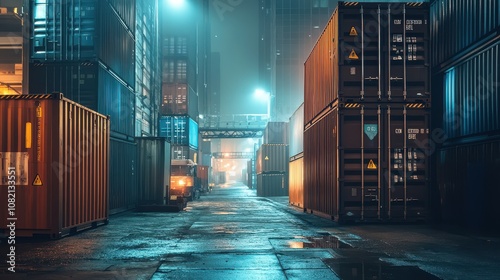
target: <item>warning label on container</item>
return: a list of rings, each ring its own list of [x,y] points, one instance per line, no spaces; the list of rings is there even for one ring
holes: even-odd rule
[[[41,180],[39,175],[37,174],[32,184],[34,186],[42,186],[43,184]]]
[[[371,158],[370,160],[367,167],[369,169],[377,169],[377,167],[373,160]]]
[[[265,160],[269,160],[269,157],[267,156],[266,155]]]
[[[354,26],[352,27],[351,27],[349,35],[352,36],[358,36],[358,34]]]
[[[25,152],[0,152],[0,185],[8,185],[10,175],[16,175],[11,177],[15,177],[15,185],[28,185],[28,168],[29,154]]]
[[[354,49],[352,49],[349,55],[349,59],[354,60],[358,60],[359,58]]]

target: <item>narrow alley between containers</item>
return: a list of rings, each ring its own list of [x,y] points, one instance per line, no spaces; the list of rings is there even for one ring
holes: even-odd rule
[[[366,224],[338,225],[330,220],[306,213],[299,209],[289,205],[287,196],[266,198],[256,196],[255,191],[238,182],[216,186],[211,193],[202,195],[201,199],[190,202],[185,210],[177,213],[153,212],[127,212],[111,216],[109,224],[56,240],[18,239],[16,245],[16,274],[0,274],[0,279],[218,279],[496,279],[500,277],[497,265],[500,261],[499,240],[475,235],[451,233],[422,224]],[[0,245],[2,255],[7,252],[8,246],[4,239]]]

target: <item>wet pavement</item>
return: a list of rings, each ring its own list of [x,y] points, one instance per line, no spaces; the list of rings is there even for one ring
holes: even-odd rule
[[[111,216],[109,224],[57,240],[16,239],[16,273],[8,273],[6,261],[0,262],[0,279],[230,279],[480,279],[500,279],[500,238],[439,229],[422,224],[402,225],[352,225],[340,226],[328,220],[304,213],[299,209],[288,205],[286,197],[263,198],[255,196],[255,191],[237,183],[215,188],[212,193],[202,196],[200,200],[190,202],[186,210],[178,213],[128,212]],[[0,259],[7,260],[8,246],[3,239],[0,244]]]

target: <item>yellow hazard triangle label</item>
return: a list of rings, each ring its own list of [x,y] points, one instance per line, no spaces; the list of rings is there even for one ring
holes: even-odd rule
[[[349,59],[355,60],[359,59],[359,58],[354,49],[352,49],[349,55]]]
[[[358,34],[354,26],[352,27],[351,27],[349,35],[352,36],[358,36]]]
[[[265,160],[269,160],[269,157],[267,156],[266,155]]]
[[[370,159],[370,160],[367,167],[369,169],[377,169],[377,167],[374,162],[374,161]]]
[[[41,180],[39,175],[37,174],[32,184],[34,186],[42,186],[43,184]]]

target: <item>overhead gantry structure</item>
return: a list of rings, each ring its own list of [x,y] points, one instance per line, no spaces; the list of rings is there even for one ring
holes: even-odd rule
[[[226,138],[258,138],[262,137],[266,126],[269,120],[268,115],[256,114],[238,114],[234,115],[204,115],[199,121],[199,131],[203,139]]]

